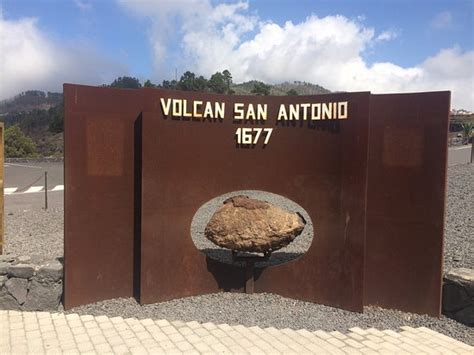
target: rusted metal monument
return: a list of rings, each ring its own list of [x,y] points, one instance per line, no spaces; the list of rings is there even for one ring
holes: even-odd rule
[[[366,304],[436,316],[440,314],[448,119],[450,92],[374,95],[367,92],[289,97],[232,96],[151,89],[127,90],[65,84],[65,285],[64,302],[66,308],[110,298],[134,296],[143,304],[225,290],[238,292],[244,290],[247,269],[215,261],[197,250],[189,235],[192,218],[201,205],[218,196],[238,190],[260,190],[282,195],[303,207],[314,223],[314,237],[310,248],[302,257],[282,265],[254,269],[254,292],[267,292],[361,312]]]

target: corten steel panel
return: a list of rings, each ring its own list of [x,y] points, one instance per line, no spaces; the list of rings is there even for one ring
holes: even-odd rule
[[[65,108],[65,274],[64,303],[66,308],[110,298],[133,296],[133,266],[134,200],[134,123],[142,109],[142,96],[139,91],[98,88],[76,85],[64,84]]]
[[[441,309],[441,292],[444,216],[446,183],[447,139],[450,98],[450,92],[435,92],[431,93],[380,95],[371,95],[368,187],[367,224],[365,271],[365,303],[395,309],[438,316]]]
[[[257,292],[267,291],[362,312],[363,298],[363,270],[366,200],[366,179],[368,148],[369,93],[338,94],[303,97],[246,97],[211,95],[158,90],[148,90],[145,101],[157,103],[161,97],[205,100],[226,102],[225,120],[215,122],[165,118],[157,105],[146,105],[153,109],[143,113],[142,162],[141,303],[150,303],[180,297],[225,290],[241,289],[244,284],[244,269],[223,265],[208,259],[194,247],[190,234],[191,221],[199,207],[216,196],[233,191],[250,189],[266,191],[282,195],[296,202],[306,210],[313,221],[315,234],[311,247],[303,257],[287,264],[259,271],[255,286]],[[328,102],[349,100],[349,119],[323,122],[299,121],[292,124],[276,124],[279,103]],[[261,143],[253,148],[237,147],[233,136],[238,127],[273,127],[274,131],[267,146],[263,149]],[[268,120],[264,123],[233,121],[232,107],[235,102],[269,104]]]

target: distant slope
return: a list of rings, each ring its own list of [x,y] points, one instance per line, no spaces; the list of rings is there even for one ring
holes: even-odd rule
[[[43,156],[62,156],[63,152],[63,136],[62,132],[63,110],[63,93],[57,93],[45,92],[34,90],[30,90],[16,96],[11,99],[0,102],[0,121],[5,122],[7,128],[13,125],[18,125],[24,134],[31,138],[36,145],[38,155]]]
[[[309,95],[326,94],[332,92],[318,85],[305,82],[296,81],[292,83],[288,82],[272,85],[270,85],[271,89],[269,94],[277,96],[282,96],[287,95],[288,91],[292,90],[296,91],[300,95]],[[252,90],[256,82],[257,81],[249,81],[243,83],[237,84],[233,84],[231,88],[235,91],[235,94],[240,95],[253,95]]]
[[[63,93],[58,93],[46,92],[35,90],[30,90],[22,93],[10,99],[4,100],[0,102],[0,115],[5,116],[7,113],[28,112],[36,109],[41,110],[46,110],[59,104],[63,102]]]

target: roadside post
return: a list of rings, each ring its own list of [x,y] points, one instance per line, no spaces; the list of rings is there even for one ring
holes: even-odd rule
[[[49,209],[48,208],[48,190],[47,175],[47,171],[45,171],[45,210]]]

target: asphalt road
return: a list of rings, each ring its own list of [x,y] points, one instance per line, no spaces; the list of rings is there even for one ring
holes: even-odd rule
[[[44,208],[45,204],[45,198],[44,187],[40,192],[24,193],[32,186],[45,186],[44,173],[48,172],[48,208],[63,207],[63,191],[50,191],[55,187],[59,185],[64,185],[64,167],[63,162],[33,162],[31,163],[5,163],[5,188],[17,188],[14,194],[5,194],[5,213],[36,208]],[[470,161],[471,145],[449,148],[448,159],[448,165],[466,164]]]
[[[63,172],[64,170],[62,162],[39,162],[37,163],[5,163],[4,169],[5,177],[4,186],[6,189],[17,188],[14,194],[5,194],[5,212],[7,213],[36,208],[44,208],[45,204],[45,194],[44,190],[45,182],[44,176],[46,171],[48,174],[48,208],[63,207],[63,191],[50,191],[58,185],[64,185],[64,181]],[[40,192],[25,193],[31,186],[44,186]]]
[[[472,145],[464,145],[462,146],[449,148],[448,153],[448,165],[451,166],[461,164],[465,164],[470,162],[471,156]]]

